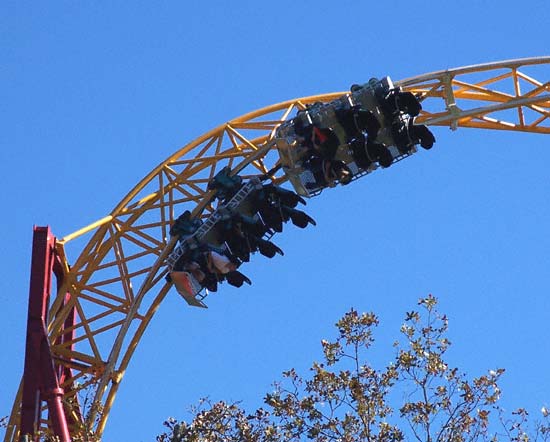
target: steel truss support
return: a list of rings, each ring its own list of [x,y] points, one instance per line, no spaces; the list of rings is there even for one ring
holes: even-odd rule
[[[34,360],[29,367],[35,371],[35,388],[25,395],[25,425],[20,420],[23,400],[20,387],[14,402],[4,442],[19,442],[21,434],[32,432],[39,421],[39,432],[49,436],[53,431],[52,407],[48,403],[49,419],[34,418],[45,406],[35,405],[48,396],[40,387],[38,374],[47,372],[39,366],[49,363],[50,395],[57,391],[51,368],[53,364],[57,371],[57,384],[64,389],[63,406],[72,438],[100,438],[129,363],[150,322],[170,289],[170,284],[165,283],[166,261],[178,240],[169,236],[170,226],[185,209],[204,220],[214,211],[213,192],[208,189],[208,181],[225,166],[247,179],[265,173],[277,185],[286,181],[274,139],[278,126],[311,103],[332,101],[343,96],[345,91],[293,99],[257,110],[233,119],[202,135],[178,150],[153,169],[129,191],[108,215],[58,240],[55,244],[57,254],[52,253],[54,241],[44,239],[49,255],[42,255],[42,282],[50,277],[54,262],[61,261],[63,282],[57,279],[57,292],[52,294],[49,307],[43,291],[39,292],[36,322],[29,316],[29,338],[35,326]],[[393,83],[421,97],[423,109],[416,122],[428,125],[506,130],[550,134],[550,56],[506,61],[439,71],[402,80]],[[64,248],[78,238],[87,241],[69,267]],[[87,412],[82,414],[77,395],[92,399],[83,405]],[[26,383],[32,382],[33,374],[25,375]],[[43,325],[48,323],[47,340]],[[41,350],[47,355],[40,359]]]
[[[64,369],[58,370],[53,358],[48,337],[47,326],[52,280],[52,274],[56,275],[58,287],[62,283],[63,275],[61,264],[55,250],[56,239],[51,233],[49,227],[35,227],[34,229],[26,341],[26,345],[21,412],[21,440],[38,442],[40,438],[39,430],[42,416],[42,401],[46,401],[49,415],[49,424],[53,434],[57,436],[60,442],[70,442],[70,436],[62,400],[65,393],[60,386],[60,382],[67,374]]]

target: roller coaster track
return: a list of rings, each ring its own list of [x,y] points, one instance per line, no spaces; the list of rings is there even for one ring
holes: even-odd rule
[[[194,216],[205,218],[214,210],[212,205],[213,193],[206,189],[207,183],[221,168],[227,166],[244,177],[266,174],[279,163],[278,153],[271,141],[278,126],[309,103],[331,101],[345,93],[338,92],[295,99],[269,106],[234,119],[210,131],[180,149],[156,167],[125,196],[109,215],[55,242],[55,250],[60,259],[63,277],[49,305],[47,334],[53,359],[62,377],[62,400],[72,439],[101,438],[120,384],[143,334],[171,287],[164,277],[167,271],[165,261],[177,241],[169,235],[170,224],[185,210],[191,210]],[[424,109],[416,120],[430,126],[447,126],[453,129],[465,127],[550,134],[550,57],[537,57],[484,64],[440,71],[396,81],[396,85],[419,96]],[[19,441],[22,392],[20,385],[10,417],[5,442]],[[78,238],[88,241],[70,266],[65,253],[66,246]],[[44,416],[39,424],[41,435],[52,434],[51,423]],[[281,171],[269,177],[275,183],[283,183],[287,180]],[[81,402],[84,396],[92,399],[87,405]]]

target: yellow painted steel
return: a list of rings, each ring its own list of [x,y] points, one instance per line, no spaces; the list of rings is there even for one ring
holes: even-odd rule
[[[126,195],[110,214],[58,241],[57,250],[64,262],[65,280],[50,308],[48,330],[54,358],[59,365],[72,369],[72,376],[61,385],[65,390],[64,405],[76,422],[71,429],[71,434],[101,437],[117,392],[129,362],[143,334],[170,287],[165,281],[165,260],[177,241],[168,237],[170,225],[185,210],[191,210],[196,216],[205,217],[214,210],[211,205],[212,195],[206,188],[208,182],[222,167],[229,166],[235,172],[247,176],[267,173],[278,163],[278,156],[272,140],[277,126],[310,103],[331,101],[344,93],[339,92],[296,99],[273,105],[234,119],[212,130],[180,149],[155,168]],[[545,134],[550,133],[550,82],[538,80],[528,71],[543,68],[546,78],[550,78],[550,57],[539,57],[472,66],[435,72],[395,82],[400,86],[418,95],[423,102],[423,111],[417,120],[432,126],[467,127],[531,132]],[[15,399],[4,442],[15,442],[19,439],[20,390]],[[87,236],[88,240],[73,264],[69,267],[64,248],[73,241]],[[68,331],[63,325],[73,308],[77,310],[76,324]],[[279,184],[287,179],[280,171],[269,178]],[[70,331],[75,333],[74,339],[59,342],[59,337]],[[41,431],[48,433],[47,420],[42,420]],[[70,292],[69,302],[65,301],[65,292]]]
[[[453,129],[464,127],[531,132],[549,134],[550,130],[550,82],[538,80],[527,74],[525,70],[547,68],[550,63],[550,57],[537,57],[471,66],[431,73],[396,82],[396,84],[422,97],[423,101],[435,104],[434,109],[424,110],[418,120],[427,125],[438,125],[449,126]]]

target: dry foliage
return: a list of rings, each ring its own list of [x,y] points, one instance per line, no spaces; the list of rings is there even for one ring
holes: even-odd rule
[[[503,441],[550,441],[550,424],[547,410],[543,407],[540,421],[531,421],[526,410],[519,409],[508,415],[497,405],[501,393],[497,383],[505,370],[497,368],[471,380],[457,368],[450,367],[444,358],[451,343],[446,336],[449,320],[438,312],[436,299],[431,295],[419,301],[419,309],[407,313],[401,329],[401,338],[395,345],[393,360],[388,366],[378,369],[368,364],[368,352],[374,342],[373,334],[379,319],[372,313],[360,314],[352,309],[336,323],[338,334],[334,341],[322,340],[323,360],[312,364],[310,377],[302,377],[293,369],[284,372],[282,382],[274,384],[274,390],[264,397],[265,406],[249,414],[236,403],[215,402],[206,399],[191,409],[191,422],[179,422],[171,418],[165,422],[167,432],[157,437],[157,442],[230,442],[335,441],[348,442],[365,441],[388,442],[415,440],[422,442]]]

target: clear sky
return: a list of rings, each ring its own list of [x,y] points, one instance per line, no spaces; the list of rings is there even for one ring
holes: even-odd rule
[[[441,69],[508,59],[547,55],[550,12],[546,0],[526,1],[520,9],[516,1],[383,1],[176,2],[105,2],[63,1],[37,2],[4,0],[0,5],[0,172],[3,243],[0,261],[3,270],[0,282],[1,354],[0,415],[8,414],[22,372],[32,230],[33,224],[50,226],[59,238],[108,214],[135,184],[166,157],[203,133],[236,116],[286,99],[342,90],[375,76],[389,75],[396,80]],[[476,376],[498,366],[508,369],[503,380],[503,404],[507,409],[523,406],[535,413],[550,402],[548,323],[550,314],[550,172],[550,140],[549,136],[436,127],[436,147],[345,187],[327,191],[308,203],[308,211],[317,221],[317,227],[301,230],[290,227],[274,240],[286,254],[271,260],[259,256],[243,269],[254,285],[237,290],[224,287],[208,299],[209,310],[189,309],[174,291],[162,305],[133,358],[111,414],[103,440],[153,441],[167,416],[183,417],[186,408],[203,396],[244,401],[245,407],[255,407],[283,370],[294,367],[303,372],[320,354],[320,339],[333,337],[333,323],[350,307],[379,314],[381,321],[378,360],[389,362],[405,311],[415,308],[417,298],[433,293],[450,319],[451,363]],[[67,250],[74,260],[80,250]]]

